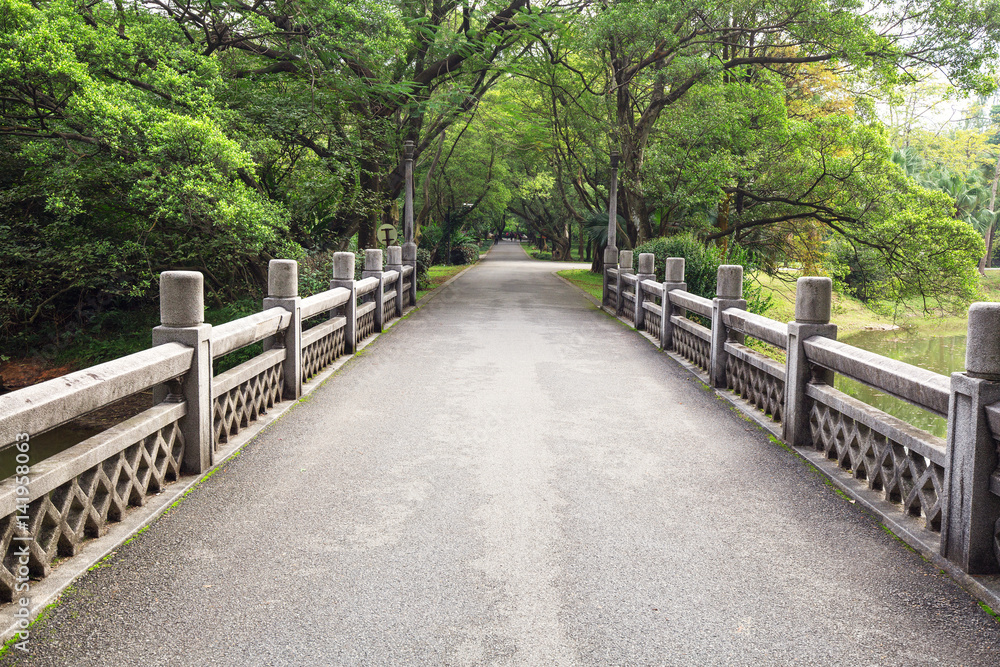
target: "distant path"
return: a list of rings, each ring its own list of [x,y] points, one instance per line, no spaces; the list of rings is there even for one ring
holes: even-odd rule
[[[313,395],[266,430],[236,458],[102,567],[87,574],[33,633],[31,665],[327,665],[331,664],[676,665],[1000,665],[1000,627],[959,587],[889,535],[755,426],[745,421],[646,340],[592,307],[581,294],[549,273],[559,265],[527,259],[517,245],[501,244],[483,261],[374,343]]]

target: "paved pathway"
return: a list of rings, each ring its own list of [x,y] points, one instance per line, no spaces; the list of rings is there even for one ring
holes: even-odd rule
[[[33,632],[29,665],[255,665],[410,664],[591,665],[837,665],[1000,664],[1000,628],[962,589],[896,540],[642,338],[592,307],[577,291],[550,274],[553,264],[528,260],[517,246],[505,244],[370,347],[301,405],[289,412],[102,568],[89,572]]]

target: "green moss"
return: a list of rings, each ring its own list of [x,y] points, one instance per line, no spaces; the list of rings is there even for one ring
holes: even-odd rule
[[[62,591],[56,599],[41,610],[37,615],[29,624],[27,628],[30,634],[32,629],[43,624],[52,611],[60,604],[64,595],[70,594],[75,592],[75,586],[69,585]],[[21,640],[17,632],[12,637],[7,640],[0,649],[0,657],[7,655],[13,648],[15,644],[19,643]]]
[[[980,607],[996,621],[1000,623],[1000,613],[995,611],[988,605],[984,602],[980,601],[978,603]]]

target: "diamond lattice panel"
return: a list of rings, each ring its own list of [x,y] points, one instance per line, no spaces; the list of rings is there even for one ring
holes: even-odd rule
[[[736,357],[730,355],[727,360],[726,369],[727,386],[736,393],[777,422],[781,421],[783,416],[785,384],[782,380]]]
[[[710,364],[710,347],[708,342],[679,327],[674,327],[672,335],[674,350],[679,354],[707,372]]]
[[[281,399],[283,383],[283,363],[279,362],[215,399],[213,407],[214,420],[213,429],[216,451],[221,444],[226,443],[244,429],[257,420]]]
[[[357,339],[359,342],[374,334],[374,318],[375,310],[373,309],[357,319]]]
[[[345,348],[345,336],[344,327],[341,328],[319,339],[308,346],[303,350],[302,365],[302,381],[306,382],[333,363],[338,358],[344,354]]]
[[[11,602],[17,584],[18,550],[26,544],[28,548],[28,569],[32,578],[42,578],[49,573],[52,562],[58,557],[70,557],[78,553],[84,541],[106,533],[108,524],[122,520],[130,506],[142,506],[149,495],[160,492],[166,484],[179,478],[185,442],[177,424],[173,422],[71,479],[31,502],[28,508],[27,519],[21,522],[17,513],[0,518],[0,547],[4,556],[0,568],[0,601]]]
[[[814,446],[858,479],[866,480],[867,486],[886,500],[900,505],[902,510],[913,516],[924,516],[927,529],[940,532],[942,507],[940,499],[944,481],[944,467],[911,450],[828,406],[814,402],[810,412],[810,428]]]

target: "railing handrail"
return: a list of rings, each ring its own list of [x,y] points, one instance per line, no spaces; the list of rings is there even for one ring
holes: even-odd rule
[[[338,287],[324,291],[308,297],[302,298],[300,305],[300,311],[302,319],[306,319],[320,313],[334,309],[346,303],[350,297],[350,290]]]
[[[723,311],[722,316],[725,325],[739,332],[783,349],[787,349],[788,339],[788,325],[752,312],[736,308],[730,308]]]
[[[672,304],[679,307],[709,318],[712,316],[712,300],[682,290],[676,289],[669,292],[669,297]]]
[[[830,338],[812,337],[803,341],[806,358],[812,363],[858,381],[941,416],[947,416],[951,388],[950,377],[870,352]]]
[[[640,285],[643,291],[657,297],[663,297],[663,285],[653,280],[648,279],[641,281]]]
[[[376,290],[379,284],[379,278],[373,277],[369,277],[355,282],[356,295],[359,297],[374,291]]]
[[[190,369],[193,353],[192,348],[178,343],[167,343],[37,384],[0,396],[0,446],[15,442],[19,433],[40,434],[121,399],[185,374]]]
[[[212,332],[212,358],[217,358],[236,350],[274,335],[286,329],[291,322],[291,312],[278,306],[267,310],[244,317],[213,327]]]

